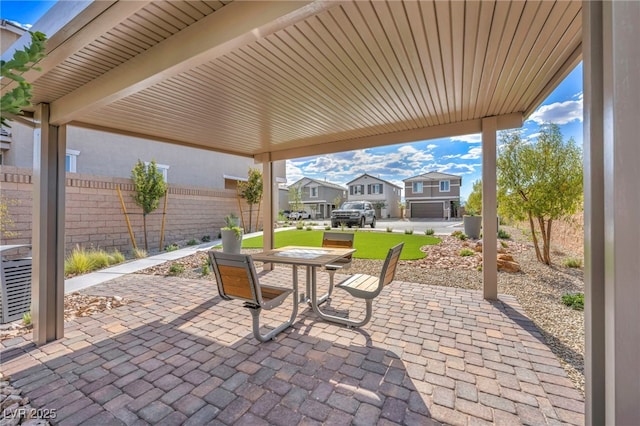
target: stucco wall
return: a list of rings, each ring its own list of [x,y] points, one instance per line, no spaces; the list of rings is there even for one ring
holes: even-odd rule
[[[117,248],[125,253],[131,250],[131,243],[116,187],[120,186],[125,204],[139,248],[143,245],[142,218],[141,211],[132,200],[133,186],[129,179],[68,173],[66,181],[65,239],[67,252],[76,245],[100,247],[106,249]],[[170,185],[165,226],[165,245],[175,242],[182,244],[191,239],[199,239],[206,234],[215,239],[226,215],[232,212],[239,214],[239,208],[235,190],[211,190],[200,187]],[[32,169],[3,166],[0,170],[0,187],[3,197],[14,202],[10,203],[9,210],[15,224],[13,230],[19,235],[11,238],[2,237],[2,244],[31,244],[32,206]],[[147,217],[149,250],[158,250],[164,199],[162,199],[158,210]],[[243,205],[246,223],[248,227],[248,207]],[[257,211],[252,221],[255,223]]]

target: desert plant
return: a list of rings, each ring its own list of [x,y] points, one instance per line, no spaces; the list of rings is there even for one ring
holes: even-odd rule
[[[176,244],[175,243],[165,246],[164,250],[168,252],[175,251],[179,249],[179,246]]]
[[[11,238],[17,236],[17,233],[11,230],[10,229],[15,227],[15,223],[9,211],[9,205],[16,205],[18,202],[15,200],[7,200],[4,196],[0,195],[0,239]]]
[[[30,326],[32,322],[32,318],[31,313],[30,311],[23,313],[23,322],[25,326]]]
[[[109,254],[109,264],[112,265],[118,264],[124,262],[126,259],[124,255],[119,251],[119,250],[115,249],[110,253]]]
[[[136,204],[143,209],[144,248],[148,251],[147,237],[146,216],[158,208],[160,197],[166,194],[167,185],[164,181],[163,175],[158,169],[154,159],[147,165],[139,159],[132,171],[131,177],[134,184],[134,191],[133,198]]]
[[[145,258],[148,257],[148,254],[146,250],[139,248],[134,248],[132,252],[134,258],[139,259]]]
[[[204,276],[206,276],[210,274],[211,272],[210,268],[209,263],[207,260],[203,265],[201,269],[201,274]]]
[[[451,236],[452,236],[459,239],[459,240],[464,241],[468,239],[467,235],[462,232],[462,231],[457,230],[453,232],[452,232]]]
[[[408,235],[412,235],[414,231],[413,230],[412,228],[409,228],[404,230],[404,234]]]
[[[189,240],[186,244],[188,245],[186,246],[191,246],[199,244],[198,243],[198,241],[196,239],[193,239]]]
[[[304,228],[304,224],[302,222],[298,222],[296,225],[296,229],[298,230],[302,230]]]
[[[204,235],[201,239],[202,242],[204,243],[209,242],[211,241],[211,237],[208,235]]]
[[[86,252],[90,259],[93,263],[95,269],[99,269],[104,268],[109,266],[109,262],[110,258],[108,253],[103,250],[87,250]]]
[[[498,238],[503,239],[510,239],[511,237],[511,235],[506,231],[501,228],[499,229],[497,234]]]
[[[434,229],[430,228],[424,231],[425,235],[429,236],[434,235],[435,232]]]
[[[521,133],[516,131],[501,133],[501,147],[497,160],[497,180],[499,209],[502,215],[519,220],[528,219],[537,259],[546,264],[551,264],[551,233],[553,221],[575,213],[582,203],[583,191],[582,152],[571,137],[565,144],[558,125],[546,124],[541,127],[536,143],[523,139]]]
[[[507,243],[504,241],[500,241],[500,243],[502,248],[507,248],[509,247],[508,243]]]
[[[93,261],[85,249],[80,247],[81,246],[76,246],[72,251],[66,258],[64,264],[64,271],[65,275],[72,275],[83,274],[91,271],[95,269],[95,265]]]
[[[386,232],[390,233],[393,232],[393,228],[391,227],[386,227]]]
[[[183,264],[179,263],[175,263],[171,265],[169,269],[169,274],[172,275],[176,275],[184,272],[185,268]]]
[[[475,254],[474,250],[468,248],[464,248],[460,250],[459,255],[463,257],[473,256]]]
[[[252,218],[253,206],[261,202],[263,193],[263,181],[262,174],[258,169],[250,168],[248,174],[248,180],[238,182],[238,187],[239,195],[244,198],[249,206],[249,221],[248,232],[252,232]]]
[[[562,302],[567,306],[580,311],[584,310],[584,293],[567,293],[562,296]]]
[[[224,217],[225,226],[221,228],[221,231],[229,230],[234,231],[237,240],[241,240],[243,231],[242,228],[238,226],[238,222],[239,218],[235,213],[231,213]]]
[[[578,268],[582,267],[582,260],[577,258],[567,258],[563,263],[564,267],[574,268]]]

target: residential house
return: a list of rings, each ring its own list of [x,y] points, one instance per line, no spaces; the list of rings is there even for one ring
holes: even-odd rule
[[[348,200],[353,201],[364,200],[369,201],[373,204],[376,210],[377,218],[400,217],[400,205],[402,193],[402,188],[392,183],[366,173],[347,183],[349,189]]]
[[[329,218],[332,210],[340,206],[347,198],[347,190],[343,186],[326,181],[304,177],[293,184],[288,188],[295,188],[300,191],[300,198],[304,210],[310,214],[311,218],[320,219]]]
[[[449,218],[457,215],[457,211],[460,201],[460,191],[462,180],[461,176],[438,172],[429,172],[424,174],[405,179],[405,197],[407,217],[414,218]]]

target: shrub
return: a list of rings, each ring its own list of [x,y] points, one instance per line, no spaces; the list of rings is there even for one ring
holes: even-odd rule
[[[203,265],[201,270],[201,274],[204,276],[206,276],[210,274],[211,273],[209,263],[207,260]]]
[[[93,267],[94,270],[104,268],[109,266],[109,255],[106,251],[102,250],[90,250],[86,252],[89,257],[92,261],[94,266]]]
[[[465,233],[458,231],[455,232],[460,232],[454,236],[462,241],[466,241],[468,238],[468,237]]]
[[[389,233],[393,232],[393,228],[389,227],[387,227],[386,230],[386,232],[390,232]]]
[[[175,243],[165,246],[165,251],[169,252],[178,250],[179,248],[180,247],[176,244]]]
[[[451,232],[451,236],[456,237],[457,237],[462,234],[463,234],[463,232],[459,230],[458,230]]]
[[[192,239],[187,242],[187,246],[191,246],[199,244],[197,243],[199,242],[195,239]]]
[[[502,241],[500,241],[501,247],[504,248],[508,248],[509,246],[506,242]]]
[[[112,265],[124,262],[126,260],[124,255],[119,251],[119,250],[115,249],[109,254],[109,264]]]
[[[23,322],[25,326],[29,326],[32,322],[31,313],[29,310],[29,312],[25,312],[23,315]]]
[[[329,225],[325,225],[324,229],[328,231],[332,229],[331,228]]]
[[[298,222],[296,225],[296,229],[298,230],[302,230],[304,226],[302,222]]]
[[[313,230],[312,226],[307,226],[306,229],[308,231],[312,231]]]
[[[510,239],[511,237],[511,235],[507,232],[504,230],[500,228],[499,230],[498,228],[498,235],[497,233],[498,238],[503,239]]]
[[[184,265],[183,265],[179,263],[175,263],[171,265],[169,269],[169,274],[172,275],[176,275],[184,272],[185,268]]]
[[[573,294],[567,293],[562,296],[562,302],[567,306],[580,311],[584,310],[584,293],[577,293]]]
[[[76,246],[65,260],[64,267],[64,271],[65,275],[74,275],[86,273],[91,271],[95,269],[94,260],[90,258],[86,250],[78,246]]]
[[[430,228],[424,231],[425,235],[430,236],[434,235],[435,232],[434,229]]]
[[[141,248],[134,248],[132,253],[133,253],[134,258],[139,259],[146,258],[148,255],[147,251]]]
[[[460,250],[459,255],[463,257],[473,256],[475,254],[474,250],[468,248],[464,248]]]
[[[211,237],[208,235],[204,235],[201,239],[202,242],[209,242],[211,241]]]
[[[577,258],[567,258],[563,263],[565,267],[574,268],[578,268],[582,267],[582,260]]]
[[[412,235],[414,231],[413,230],[412,228],[407,228],[409,229],[405,229],[404,232],[404,233],[408,235]]]

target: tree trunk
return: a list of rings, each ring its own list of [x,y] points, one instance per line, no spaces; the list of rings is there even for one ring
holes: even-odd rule
[[[543,263],[547,264],[548,265],[550,264],[548,255],[549,249],[547,242],[548,241],[547,236],[546,228],[544,218],[542,217],[538,217],[538,222],[541,230],[542,244],[543,242],[542,252],[543,260],[542,258]]]
[[[548,263],[547,264],[551,265],[550,247],[551,243],[551,235],[552,219],[549,219],[547,223],[547,227],[546,238],[547,238],[546,245],[547,249],[546,256]]]
[[[251,233],[252,227],[252,204],[249,204],[249,222],[248,233]]]
[[[144,237],[144,241],[145,251],[148,251],[147,238],[147,234],[146,219],[146,215],[147,214],[143,213],[143,223]]]
[[[532,237],[538,261],[543,262],[544,262],[543,258],[541,254],[536,234],[535,225],[532,214],[529,211],[528,216],[529,214],[530,229],[531,227]]]

